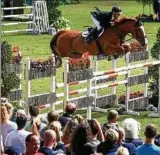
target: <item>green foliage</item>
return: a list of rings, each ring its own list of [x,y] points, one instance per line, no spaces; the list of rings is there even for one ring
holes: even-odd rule
[[[158,86],[159,73],[159,69],[158,65],[157,65],[153,66],[153,67],[149,69],[149,73],[153,81],[150,85],[150,89],[153,93],[153,96],[157,96],[158,94],[159,89]],[[151,54],[152,58],[157,59],[155,60],[160,60],[159,56],[160,52],[160,26],[157,31],[157,35],[155,36],[157,36],[156,41],[153,46],[151,50]],[[158,100],[157,101],[158,103]]]
[[[59,4],[60,6],[61,0],[46,0],[47,6],[48,11],[49,21],[50,24],[56,22],[57,21],[60,16],[61,18],[61,12],[58,8]]]
[[[7,65],[8,63],[12,63],[13,62],[13,58],[12,53],[11,45],[9,44],[5,41],[3,43],[2,41],[1,50],[2,55],[1,68],[1,81],[2,79],[1,92],[2,96],[7,97],[8,99],[9,94],[12,89],[18,88],[20,83],[20,79],[18,77],[15,72],[9,72]]]
[[[144,5],[148,5],[149,3],[149,5],[153,3],[154,0],[137,0],[135,1]]]
[[[51,25],[53,27],[57,30],[59,29],[66,28],[70,28],[70,24],[69,26],[70,22],[68,19],[67,19],[63,17],[60,18]]]

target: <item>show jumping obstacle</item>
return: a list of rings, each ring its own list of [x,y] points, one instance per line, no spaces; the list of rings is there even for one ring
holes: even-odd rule
[[[31,104],[38,104],[40,108],[50,107],[54,109],[56,104],[63,103],[64,107],[68,102],[73,102],[80,108],[88,107],[87,113],[87,117],[91,119],[91,107],[98,107],[103,108],[107,106],[113,106],[117,104],[116,101],[117,101],[116,88],[117,86],[125,84],[126,86],[126,92],[125,109],[127,114],[135,114],[137,115],[140,114],[132,110],[143,110],[147,107],[148,103],[147,82],[148,84],[148,68],[154,65],[160,65],[160,60],[155,61],[151,62],[147,62],[148,56],[148,51],[139,52],[128,54],[126,56],[126,66],[122,67],[116,68],[116,60],[113,59],[113,68],[109,70],[103,71],[98,71],[98,67],[96,68],[98,62],[99,56],[93,58],[94,67],[90,69],[79,70],[75,71],[70,71],[67,57],[64,62],[64,70],[63,83],[56,83],[56,77],[55,75],[56,69],[55,65],[52,69],[49,69],[50,74],[51,78],[51,88],[50,93],[35,95],[31,95],[30,90],[30,80],[38,78],[42,78],[45,77],[43,72],[43,76],[41,71],[30,69],[30,60],[28,59],[26,68],[25,73],[26,81],[27,95],[26,105],[28,106]],[[139,98],[131,99],[129,98],[130,94],[130,87],[138,84],[144,84],[145,86],[144,92],[144,96]],[[112,93],[102,96],[98,95],[97,91],[104,88],[112,88]],[[144,68],[145,74],[133,76],[131,76],[131,71],[139,68]],[[77,89],[75,86],[79,84],[86,84],[83,89],[74,90],[70,90],[70,87]],[[137,61],[142,61],[144,59],[145,63],[136,64],[132,65],[129,63]],[[56,88],[63,88],[64,88],[63,92],[58,94],[56,92]],[[125,79],[120,81],[119,82],[116,78],[120,77],[121,75],[125,75]],[[155,114],[160,116],[160,111],[158,107],[158,113]],[[106,79],[113,82],[110,83],[106,83]],[[63,98],[60,102],[59,99],[63,97]],[[46,73],[47,77],[50,75]],[[77,96],[73,98],[74,94]],[[159,104],[160,107],[160,101]]]
[[[31,12],[33,13],[27,14],[5,15],[1,15],[1,19],[12,18],[12,20],[17,19],[25,20],[27,19],[29,21],[19,22],[9,22],[1,23],[1,26],[4,26],[21,25],[27,24],[29,28],[25,29],[11,30],[1,31],[1,34],[11,33],[24,32],[30,32],[34,34],[48,33],[49,29],[49,24],[47,8],[46,3],[45,1],[35,1],[33,5],[34,6],[27,6],[17,7],[13,7],[1,8],[1,11],[11,10],[28,9],[26,10],[31,9]]]

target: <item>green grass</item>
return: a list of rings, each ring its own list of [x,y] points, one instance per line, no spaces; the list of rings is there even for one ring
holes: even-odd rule
[[[91,16],[90,12],[93,11],[93,7],[96,6],[103,10],[110,10],[113,5],[118,4],[122,8],[124,17],[125,16],[135,17],[143,12],[143,6],[133,1],[96,1],[82,1],[82,3],[77,5],[71,5],[61,6],[59,8],[62,12],[63,16],[71,21],[71,29],[75,29],[83,31],[85,29],[84,26],[89,25],[93,25],[92,23]],[[49,46],[50,41],[53,36],[47,35],[31,35],[22,33],[24,34],[12,34],[2,35],[2,39],[7,41],[13,45],[19,45],[21,51],[23,56],[23,61],[25,64],[26,57],[37,58],[48,58],[51,52]],[[34,80],[31,83],[31,93],[34,94],[42,93],[48,91],[49,91],[49,87],[50,79],[48,78],[38,80]],[[160,23],[145,23],[145,29],[148,37],[149,43],[149,49],[151,49],[156,39],[156,35],[157,29],[160,25]],[[142,113],[141,116],[135,117],[137,120],[141,122],[142,128],[141,135],[146,124],[151,123],[157,124],[160,129],[160,124],[158,123],[160,119],[154,119],[148,118],[147,113]],[[97,118],[101,123],[104,123],[106,119],[106,115],[102,113],[93,113],[93,117]],[[99,66],[99,69],[102,70],[111,68],[110,62],[102,61]],[[63,68],[59,68],[57,71],[57,82],[62,82],[62,74]],[[117,94],[119,95],[123,94],[125,90],[125,86],[121,86],[117,88]],[[23,25],[17,26],[13,26],[2,28],[6,30],[12,29],[23,28],[27,27]],[[124,59],[118,59],[117,67],[124,66]],[[140,85],[132,88],[133,91],[142,90],[145,88]],[[123,119],[129,116],[120,116],[120,125]],[[148,14],[150,13],[148,7],[145,7],[145,13]],[[24,79],[23,82],[23,88],[24,94],[26,86]],[[142,72],[141,70],[137,70],[132,73],[135,74]],[[105,89],[100,93],[105,93],[111,90]],[[63,88],[57,91],[60,92]],[[82,85],[77,88],[83,87]],[[123,77],[120,78],[123,80]]]

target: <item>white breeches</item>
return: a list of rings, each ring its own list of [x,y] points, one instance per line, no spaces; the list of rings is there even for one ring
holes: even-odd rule
[[[95,17],[91,16],[92,19],[94,24],[97,28],[97,30],[100,30],[101,28],[100,23]]]

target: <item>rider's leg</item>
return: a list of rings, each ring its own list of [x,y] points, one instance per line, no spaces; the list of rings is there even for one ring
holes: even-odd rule
[[[85,39],[85,43],[87,44],[91,42],[93,38],[96,38],[97,36],[97,29],[99,31],[101,28],[100,23],[97,19],[92,16],[90,17],[92,18],[94,25],[97,27],[93,29],[92,29],[89,34]]]
[[[100,23],[96,18],[92,16],[93,23],[94,23],[97,29],[97,34],[98,38],[104,31],[104,29],[105,28],[101,27]]]

